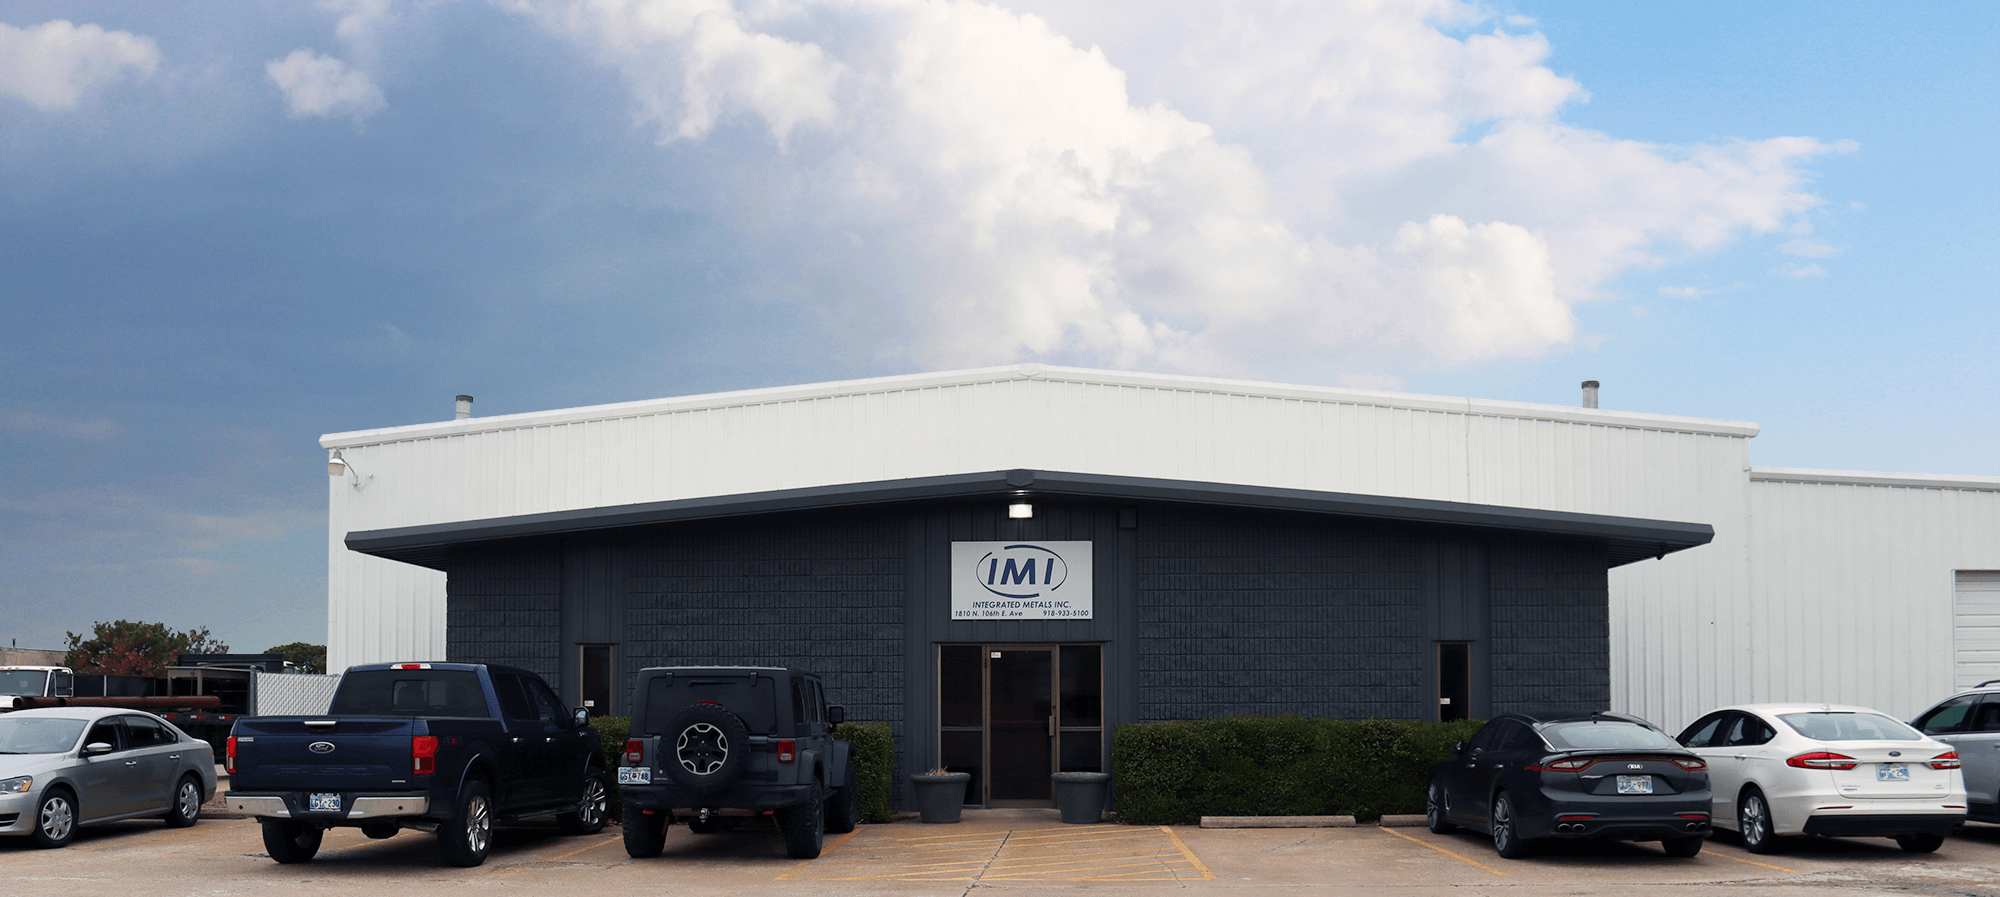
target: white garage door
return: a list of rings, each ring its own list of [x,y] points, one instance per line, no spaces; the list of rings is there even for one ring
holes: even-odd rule
[[[1959,571],[1956,575],[1955,610],[1955,643],[1956,685],[1961,688],[2000,678],[2000,571]]]

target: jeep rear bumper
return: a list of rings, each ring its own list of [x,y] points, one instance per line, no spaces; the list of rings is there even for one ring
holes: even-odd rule
[[[619,795],[626,805],[651,810],[741,809],[755,811],[772,810],[800,803],[807,799],[810,785],[787,785],[761,784],[731,787],[709,795],[698,795],[673,784],[635,785],[619,785]]]

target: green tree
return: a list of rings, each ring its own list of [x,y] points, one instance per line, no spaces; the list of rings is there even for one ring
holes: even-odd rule
[[[325,673],[327,646],[298,642],[294,642],[265,649],[265,654],[282,654],[287,662],[294,665],[299,673]]]
[[[159,676],[184,653],[228,653],[228,646],[214,639],[206,628],[177,632],[160,623],[119,620],[95,623],[90,638],[73,632],[66,633],[69,641],[65,665],[80,673],[147,676]]]

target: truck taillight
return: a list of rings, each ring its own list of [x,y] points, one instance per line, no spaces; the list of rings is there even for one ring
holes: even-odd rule
[[[412,773],[422,775],[436,773],[436,758],[438,747],[438,738],[433,736],[414,736],[412,740],[411,750],[412,762]]]
[[[777,751],[778,761],[782,763],[790,763],[796,760],[796,749],[794,740],[780,740],[777,744]]]
[[[629,739],[625,742],[624,753],[624,761],[630,765],[641,765],[644,760],[643,742],[639,739]]]
[[[225,772],[233,775],[236,769],[237,747],[237,737],[232,735],[227,738],[226,749]]]

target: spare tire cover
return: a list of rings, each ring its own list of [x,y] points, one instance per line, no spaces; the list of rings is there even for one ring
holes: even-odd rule
[[[748,729],[741,719],[723,707],[713,704],[694,704],[677,713],[670,722],[662,738],[665,767],[670,778],[695,794],[712,794],[728,787],[740,777],[747,764],[749,748]]]

